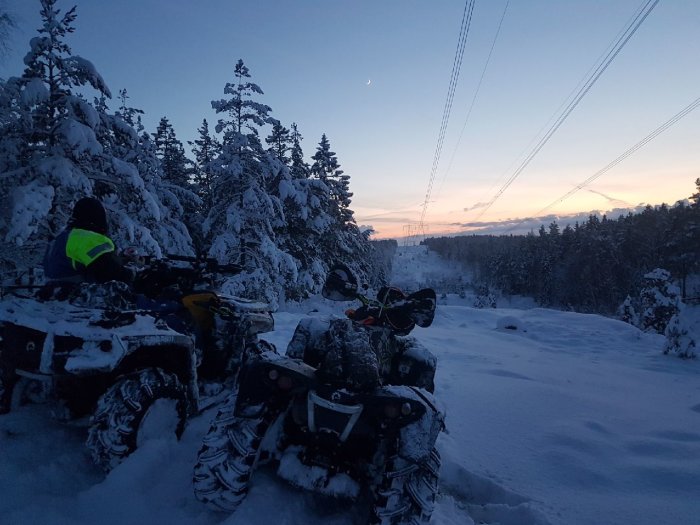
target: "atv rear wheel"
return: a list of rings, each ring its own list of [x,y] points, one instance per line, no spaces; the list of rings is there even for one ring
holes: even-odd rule
[[[234,415],[235,397],[233,397],[219,410],[208,432],[204,437],[202,446],[199,452],[193,475],[195,497],[213,509],[232,512],[242,503],[249,491],[251,476],[257,465],[263,439],[275,417],[272,411],[265,409],[259,416],[251,418],[238,417]]]
[[[177,376],[157,368],[149,368],[122,377],[99,398],[95,412],[90,421],[87,445],[95,462],[107,471],[115,467],[137,448],[143,441],[145,435],[154,433],[154,423],[163,423],[164,411],[169,419],[170,427],[177,437],[181,437],[187,418],[187,397],[184,389]]]
[[[374,494],[375,500],[372,510],[370,521],[371,525],[427,525],[431,518],[438,489],[438,479],[441,460],[438,452],[434,447],[427,460],[422,464],[415,464],[397,456],[392,457],[388,462],[386,469]]]

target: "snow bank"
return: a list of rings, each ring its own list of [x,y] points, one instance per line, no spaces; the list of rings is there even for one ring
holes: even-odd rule
[[[700,360],[682,360],[662,354],[665,338],[612,319],[544,309],[520,310],[481,310],[462,305],[440,305],[432,327],[411,333],[438,357],[435,397],[447,406],[447,431],[437,439],[443,461],[440,491],[432,523],[438,525],[588,525],[592,523],[624,525],[692,524],[700,515],[700,417]],[[162,438],[148,443],[106,477],[86,459],[84,429],[54,423],[43,406],[30,406],[0,417],[0,519],[1,523],[56,525],[145,523],[251,525],[348,525],[361,523],[362,505],[346,504],[296,489],[278,478],[274,469],[263,468],[254,475],[250,494],[233,516],[207,511],[192,495],[191,477],[195,456],[214,410],[192,419],[180,442]],[[340,314],[347,305],[314,298],[275,314],[276,331],[264,335],[283,353],[298,321],[307,315]],[[523,329],[513,330],[498,326],[507,318]]]

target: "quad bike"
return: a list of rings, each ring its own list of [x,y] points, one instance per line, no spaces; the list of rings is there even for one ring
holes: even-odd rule
[[[271,350],[249,355],[240,372],[234,393],[218,413],[203,441],[194,470],[194,491],[197,498],[214,509],[232,512],[242,503],[250,488],[253,471],[266,462],[277,466],[277,475],[296,486],[334,497],[366,502],[370,524],[428,524],[437,492],[440,458],[434,443],[444,424],[444,416],[432,394],[436,358],[413,338],[403,337],[417,324],[425,328],[432,323],[436,303],[434,290],[425,289],[408,296],[393,288],[383,288],[374,300],[357,293],[357,283],[346,266],[332,268],[323,290],[324,297],[335,300],[360,299],[362,307],[346,312],[347,317],[328,320],[309,318],[300,321],[284,357]]]
[[[53,286],[10,287],[0,301],[0,414],[29,402],[51,403],[53,414],[60,419],[89,424],[87,444],[96,463],[106,470],[113,468],[138,447],[145,436],[160,431],[164,425],[179,437],[189,417],[224,399],[237,372],[246,347],[266,344],[257,338],[257,334],[272,330],[274,323],[267,305],[211,292],[215,274],[238,270],[217,265],[213,260],[171,256],[165,259],[148,259],[138,271],[133,287],[114,281],[103,284],[76,284]]]

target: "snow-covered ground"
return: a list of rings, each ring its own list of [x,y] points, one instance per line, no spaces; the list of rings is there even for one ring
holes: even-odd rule
[[[432,523],[439,525],[499,524],[504,525],[688,525],[700,523],[700,360],[686,361],[662,354],[663,337],[643,333],[629,325],[603,317],[540,309],[473,309],[453,296],[439,305],[433,327],[414,330],[413,334],[439,357],[435,394],[446,405],[448,430],[437,442],[443,458],[440,494]],[[11,525],[139,524],[144,523],[254,525],[276,524],[345,525],[357,523],[356,507],[294,489],[267,470],[257,472],[249,497],[233,516],[209,511],[193,498],[191,483],[192,467],[213,409],[191,421],[181,441],[165,438],[149,441],[106,477],[91,463],[84,447],[85,430],[52,422],[43,406],[30,406],[0,417],[0,523]],[[276,330],[266,338],[283,350],[297,322],[311,309],[341,314],[346,305],[317,299],[276,315]],[[408,265],[397,264],[400,285],[409,287]],[[418,280],[435,269],[416,268]]]

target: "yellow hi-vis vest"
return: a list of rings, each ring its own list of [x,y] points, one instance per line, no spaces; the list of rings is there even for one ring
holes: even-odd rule
[[[106,253],[112,252],[116,249],[111,239],[101,234],[87,230],[75,228],[70,231],[66,244],[66,255],[71,261],[73,269],[77,269],[75,264],[81,264],[86,267],[96,260],[97,258]]]

